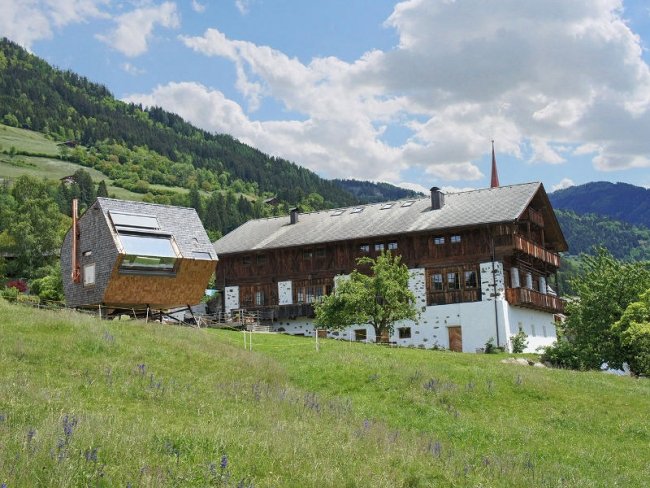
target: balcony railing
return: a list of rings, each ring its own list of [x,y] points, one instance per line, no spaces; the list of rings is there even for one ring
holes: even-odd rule
[[[520,235],[516,234],[514,235],[503,235],[495,237],[495,245],[498,247],[513,247],[517,250],[539,259],[556,267],[560,267],[560,258],[559,254],[547,250],[530,240]]]
[[[506,288],[506,299],[511,305],[524,307],[558,314],[564,312],[564,301],[556,296],[542,293],[528,288]]]

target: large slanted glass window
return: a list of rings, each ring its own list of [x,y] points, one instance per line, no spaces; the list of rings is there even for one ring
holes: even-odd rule
[[[157,218],[152,215],[137,214],[123,213],[121,212],[109,211],[110,216],[113,223],[117,228],[148,229],[152,229],[156,230],[160,228]]]
[[[126,255],[123,259],[120,267],[120,271],[125,272],[142,273],[165,274],[174,274],[177,255],[174,249],[171,236],[162,234],[141,234],[120,232],[119,237]]]

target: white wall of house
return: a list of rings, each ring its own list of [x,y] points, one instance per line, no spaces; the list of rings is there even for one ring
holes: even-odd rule
[[[537,347],[547,347],[557,340],[556,331],[553,314],[540,311],[516,307],[509,307],[508,313],[509,327],[509,337],[519,333],[520,327],[527,335],[528,344],[524,352],[536,352]]]
[[[398,345],[425,348],[449,348],[449,327],[461,326],[462,335],[462,352],[475,352],[485,347],[486,342],[492,337],[499,346],[510,347],[510,337],[518,332],[520,326],[528,336],[527,352],[534,352],[537,347],[550,345],[557,338],[553,320],[553,314],[524,308],[510,306],[505,299],[505,289],[503,267],[501,262],[480,263],[480,283],[483,301],[443,305],[427,306],[425,269],[410,269],[409,288],[416,296],[416,307],[421,313],[419,321],[401,321],[396,324],[390,341]],[[291,334],[310,336],[314,335],[314,319],[300,318],[292,320],[281,320],[273,324],[274,330]],[[368,342],[375,342],[374,329],[368,325],[357,325],[341,331],[328,332],[328,337],[344,340],[355,340],[355,329],[365,329]],[[280,296],[291,289],[291,282],[280,282],[278,286]],[[410,337],[400,338],[400,328],[410,328]],[[334,281],[345,278],[341,276]]]

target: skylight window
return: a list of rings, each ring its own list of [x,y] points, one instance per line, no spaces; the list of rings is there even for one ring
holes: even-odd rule
[[[343,210],[336,210],[330,215],[333,216],[338,216],[344,213]]]
[[[352,214],[359,213],[363,211],[363,207],[357,207],[353,209],[350,213]]]
[[[145,229],[160,229],[158,221],[156,217],[152,215],[133,214],[110,211],[108,212],[114,225],[118,227],[138,228]]]
[[[401,206],[404,207],[408,207],[412,206],[415,201],[413,200],[412,200],[404,202]]]
[[[394,203],[387,203],[383,205],[382,206],[380,209],[383,210],[389,209],[393,207]]]

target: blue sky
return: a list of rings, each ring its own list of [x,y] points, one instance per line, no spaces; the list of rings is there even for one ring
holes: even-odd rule
[[[344,0],[220,0],[214,1],[0,0],[0,35],[9,37],[60,68],[70,69],[107,86],[118,99],[163,107],[208,130],[228,133],[264,152],[294,161],[324,176],[382,181],[423,190],[435,185],[449,190],[489,186],[491,139],[495,141],[501,185],[541,180],[547,189],[600,180],[623,181],[650,188],[650,6],[647,1],[597,0],[455,0]]]

